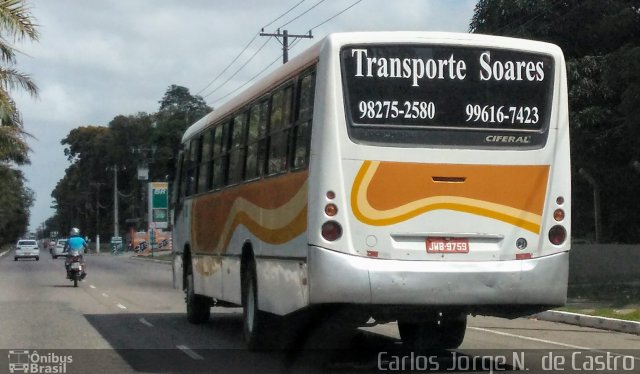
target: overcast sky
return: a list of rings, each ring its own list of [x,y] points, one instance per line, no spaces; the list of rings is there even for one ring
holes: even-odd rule
[[[73,128],[89,125],[107,125],[115,116],[158,111],[159,101],[169,86],[175,84],[187,87],[191,93],[202,95],[210,106],[217,107],[226,100],[219,99],[251,78],[281,55],[281,47],[276,40],[257,36],[233,66],[242,65],[267,42],[251,62],[227,83],[220,87],[238,69],[232,66],[211,85],[207,87],[265,26],[297,4],[291,12],[265,28],[265,32],[273,32],[284,24],[291,34],[302,34],[358,1],[355,0],[247,0],[27,0],[41,35],[39,42],[17,44],[18,49],[24,53],[18,57],[18,69],[32,77],[40,88],[39,99],[34,99],[18,92],[13,93],[23,117],[26,131],[35,137],[29,140],[32,165],[23,168],[30,188],[37,194],[30,223],[33,230],[53,214],[51,192],[70,164],[64,156],[61,141]],[[347,11],[313,30],[314,39],[301,39],[290,52],[291,58],[331,32],[389,30],[412,30],[466,32],[477,0],[362,0]],[[293,19],[308,10],[306,14],[289,23]]]

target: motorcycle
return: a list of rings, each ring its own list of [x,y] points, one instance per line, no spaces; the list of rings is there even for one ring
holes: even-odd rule
[[[82,281],[86,275],[85,268],[85,264],[82,256],[78,250],[73,250],[68,253],[69,258],[70,256],[69,263],[67,269],[67,278],[74,282],[74,287],[78,287],[78,282]]]

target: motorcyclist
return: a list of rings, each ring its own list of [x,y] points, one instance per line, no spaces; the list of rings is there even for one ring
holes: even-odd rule
[[[67,274],[69,274],[69,267],[71,263],[72,255],[72,251],[78,251],[80,256],[80,262],[84,263],[82,252],[86,253],[88,247],[87,243],[84,238],[80,234],[80,230],[75,227],[71,229],[70,236],[67,241],[65,245],[64,252],[67,252],[67,256],[65,262],[65,267],[67,271]],[[86,273],[83,269],[82,278],[84,279]]]

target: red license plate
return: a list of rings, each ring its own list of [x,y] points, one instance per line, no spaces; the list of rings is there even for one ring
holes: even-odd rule
[[[469,253],[469,243],[468,239],[464,238],[456,238],[434,237],[428,237],[426,240],[426,249],[428,253]]]

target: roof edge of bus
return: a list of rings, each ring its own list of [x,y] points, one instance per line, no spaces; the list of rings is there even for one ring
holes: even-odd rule
[[[324,38],[319,41],[270,73],[266,76],[258,80],[255,84],[244,90],[224,103],[217,109],[215,109],[191,125],[185,132],[182,139],[183,142],[201,131],[217,119],[221,119],[233,112],[251,98],[260,96],[271,88],[278,84],[290,74],[304,69],[308,67],[318,58],[322,43],[327,39]]]
[[[493,44],[502,44],[506,41],[521,43],[520,42],[557,47],[559,47],[552,43],[539,40],[487,34],[462,32],[430,31],[361,31],[355,32],[334,33],[327,35],[327,39],[332,39],[336,41],[340,41],[345,38],[354,39],[362,38],[369,39],[374,35],[376,39],[375,42],[387,40],[396,40],[400,39],[411,40],[422,40],[420,39],[438,40],[475,41]]]

